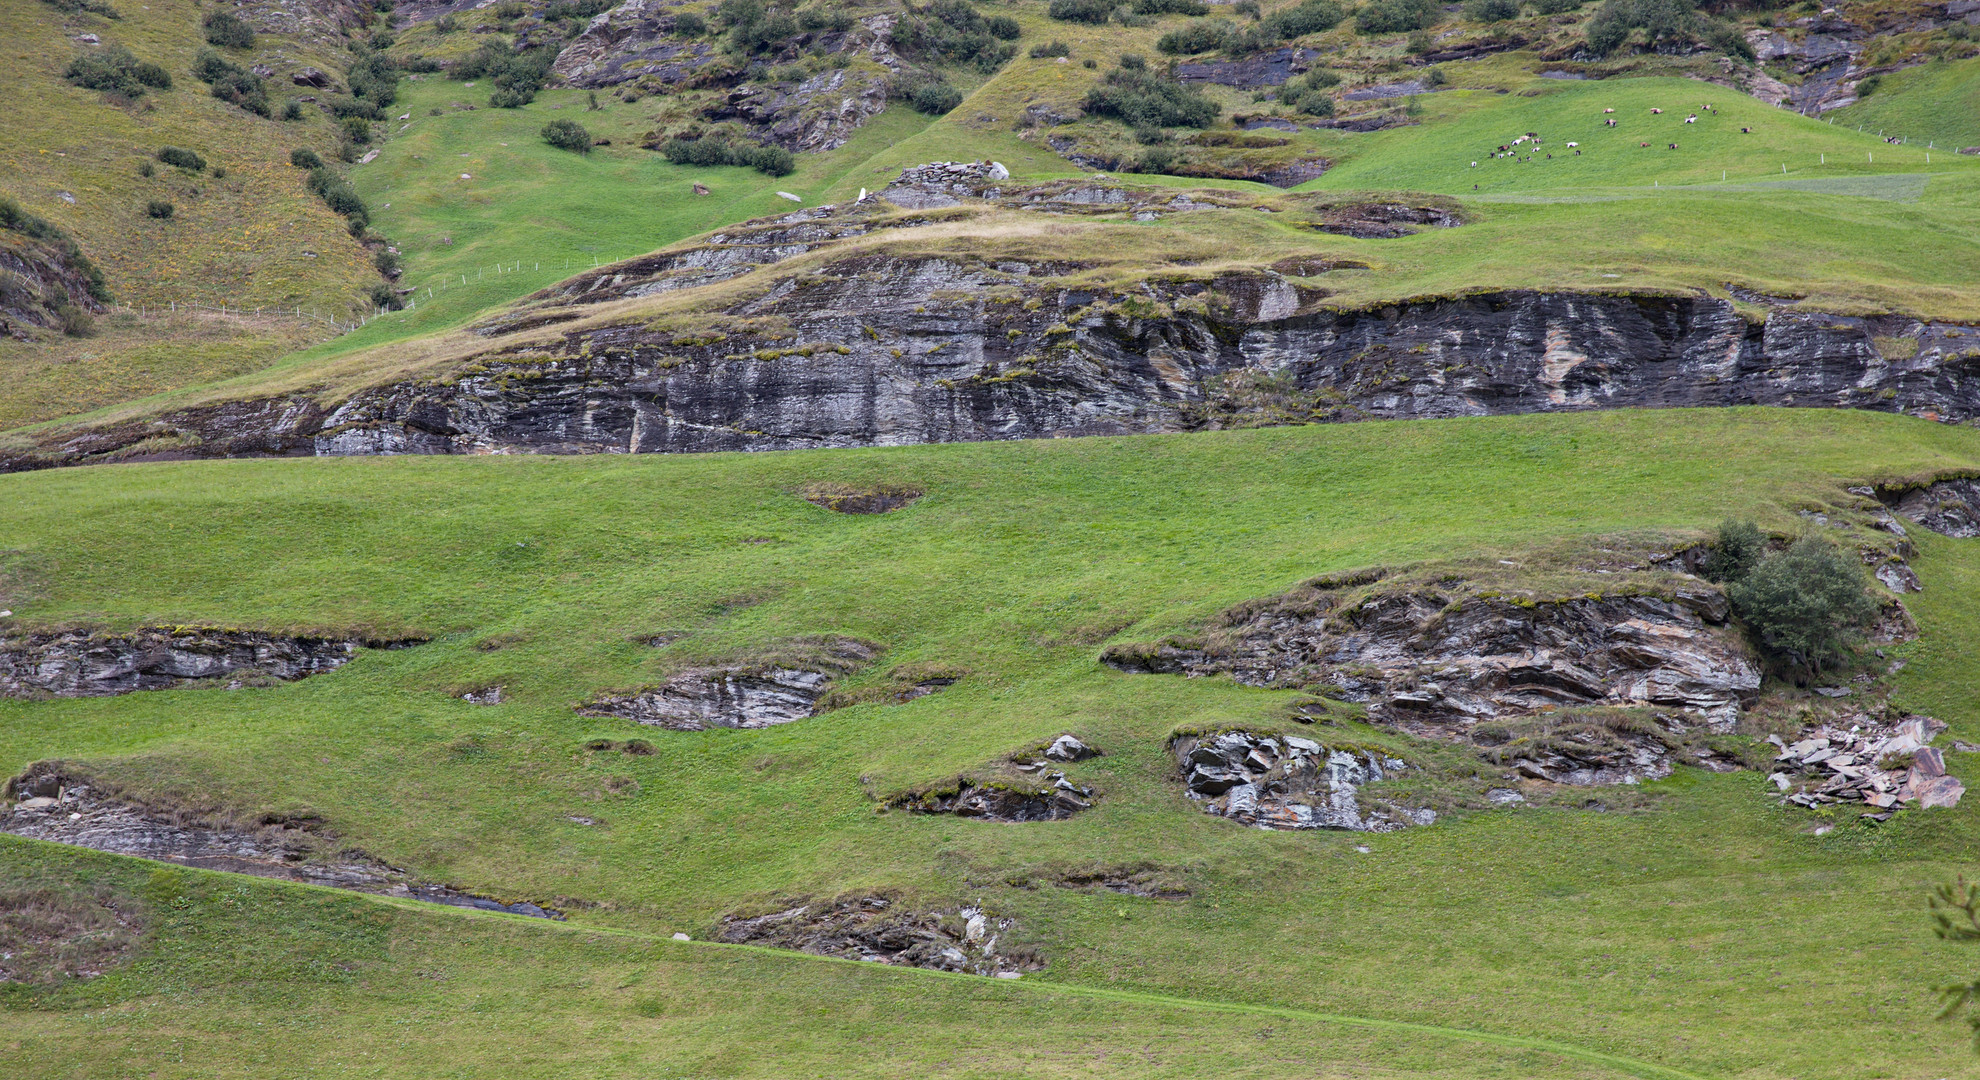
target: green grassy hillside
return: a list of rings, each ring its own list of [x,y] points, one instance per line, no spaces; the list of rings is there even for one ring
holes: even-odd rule
[[[1867,134],[1886,134],[1905,137],[1909,147],[1934,144],[1943,151],[1980,145],[1980,60],[1971,59],[1928,64],[1884,76],[1875,94],[1832,114],[1835,125],[1861,129]]]
[[[1163,740],[1184,725],[1281,724],[1291,695],[1208,680],[1123,675],[1094,662],[1104,641],[1147,639],[1322,571],[1440,557],[1519,553],[1563,539],[1650,530],[1692,535],[1730,513],[1789,529],[1851,481],[1980,466],[1973,432],[1869,413],[1736,410],[1562,416],[731,457],[261,461],[65,470],[5,478],[16,511],[0,528],[19,626],[188,623],[434,634],[432,645],[366,655],[340,672],[270,688],[0,704],[0,761],[80,760],[142,793],[322,816],[344,841],[429,878],[502,895],[575,898],[571,925],[705,936],[720,913],[848,890],[887,889],[932,904],[978,901],[1013,917],[1052,961],[1043,981],[1454,1027],[1558,1042],[1706,1076],[1849,1078],[1880,1070],[1949,1076],[1965,1065],[1960,1033],[1931,1023],[1930,986],[1962,975],[1971,957],[1933,940],[1918,906],[1925,886],[1965,867],[1980,809],[1906,814],[1878,829],[1774,808],[1759,774],[1680,774],[1598,810],[1489,811],[1382,837],[1256,832],[1202,815],[1180,796]],[[605,1042],[530,1051],[593,1063],[601,1045],[736,1076],[813,1054],[849,1075],[978,1074],[934,1025],[904,1030],[880,1060],[857,1056],[831,1031],[783,1034],[752,1066],[719,1057],[718,1048],[784,1017],[775,997],[724,998],[732,985],[830,986],[832,1016],[885,1016],[905,974],[844,980],[773,957],[677,955],[549,927],[391,913],[392,938],[336,987],[284,975],[279,997],[360,1036],[384,1076],[412,1068],[427,1045],[495,1054],[474,1032],[524,1032],[591,1001]],[[765,731],[657,732],[573,712],[590,694],[649,681],[669,666],[816,633],[854,634],[889,650],[857,688],[913,661],[966,668],[958,685],[903,706],[862,705]],[[957,774],[1067,729],[1108,752],[1069,771],[1102,792],[1097,809],[1065,822],[1015,826],[875,811],[875,797]],[[261,963],[167,921],[91,1049],[111,1062],[154,1051],[165,1027],[238,1032],[241,988],[156,1000],[182,962],[212,986]],[[1980,566],[1971,543],[1923,536],[1917,568],[1927,584],[1900,692],[1971,738],[1980,733],[1960,670],[1978,632],[1961,586]],[[1159,1040],[1181,1076],[1221,1044],[1169,1005],[1113,1003],[1095,1054]],[[424,982],[394,978],[455,947],[469,950],[434,994],[499,1010],[440,1042],[369,1042],[402,1018],[437,1015]],[[1381,1065],[1405,1075],[1578,1075],[1489,1046],[1457,1043]],[[1074,869],[1145,863],[1186,882],[1188,901],[1149,900],[1052,886]],[[882,518],[835,515],[794,494],[816,482],[914,484],[928,495]],[[976,1024],[987,1054],[1036,1043],[1025,997]],[[1287,1019],[1255,1022],[1352,1057],[1367,1036]],[[32,1013],[40,1061],[59,1058],[74,1021]],[[585,740],[639,733],[657,746],[650,758],[585,753]],[[218,1041],[192,1054],[244,1072],[260,1049]],[[682,1001],[680,1024],[639,1028],[646,995]],[[1003,987],[942,984],[928,1008],[948,1000],[1006,1000]],[[473,707],[454,695],[497,682],[505,703]],[[342,1051],[296,1049],[325,1068],[352,1067]],[[1399,736],[1345,722],[1355,738],[1400,748]],[[659,651],[635,639],[666,629],[688,635]],[[535,1002],[568,986],[580,995],[544,1013]],[[492,967],[557,973],[488,982]],[[695,990],[698,963],[733,973]],[[1042,1075],[1105,1066],[1038,1063]]]

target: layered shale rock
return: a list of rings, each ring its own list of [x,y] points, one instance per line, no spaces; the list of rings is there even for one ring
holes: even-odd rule
[[[0,697],[92,697],[168,688],[191,683],[227,680],[236,684],[253,679],[295,680],[336,669],[354,657],[360,647],[401,647],[419,642],[416,638],[392,641],[280,635],[220,628],[144,628],[123,634],[75,631],[0,637]]]
[[[775,655],[745,664],[689,668],[672,675],[659,685],[631,693],[603,696],[581,707],[585,715],[614,716],[674,731],[700,731],[712,728],[757,729],[796,721],[815,715],[835,679],[872,661],[881,650],[867,643],[847,638],[807,640]]]
[[[104,459],[169,439],[179,455],[686,452],[862,446],[1178,430],[1197,427],[1231,380],[1265,381],[1316,404],[1254,422],[1428,418],[1615,408],[1756,405],[1866,408],[1959,423],[1980,417],[1980,352],[1965,329],[1898,316],[1844,316],[1779,305],[1754,324],[1718,297],[1505,292],[1427,298],[1358,311],[1328,306],[1329,275],[1361,264],[1301,258],[1249,269],[1199,273],[1182,267],[1119,285],[1096,284],[1085,265],[1059,258],[927,254],[891,240],[936,222],[919,214],[1003,212],[1119,220],[1180,214],[1252,212],[1213,192],[1148,194],[1096,179],[1014,186],[984,164],[913,169],[881,196],[729,228],[700,241],[575,277],[472,329],[488,342],[445,374],[366,388],[329,404],[306,396],[223,403],[92,428],[50,431],[0,461],[0,471]],[[1340,204],[1336,197],[1285,196],[1293,225],[1321,229],[1415,229],[1446,224],[1438,207]],[[693,290],[661,316],[596,321],[600,305]]]

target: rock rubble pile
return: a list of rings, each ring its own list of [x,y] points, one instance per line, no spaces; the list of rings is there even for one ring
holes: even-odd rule
[[[889,897],[869,896],[822,903],[808,903],[770,914],[746,918],[726,917],[717,933],[718,941],[795,949],[819,955],[1012,979],[1045,966],[1036,951],[1003,943],[1016,925],[1013,919],[993,917],[975,906],[945,911],[906,911]]]
[[[1264,736],[1242,731],[1180,739],[1173,745],[1189,797],[1201,803],[1205,812],[1264,829],[1334,829],[1363,832],[1382,832],[1435,823],[1436,813],[1430,810],[1365,809],[1357,799],[1358,788],[1407,769],[1405,762],[1365,751],[1358,754],[1345,749],[1331,749],[1313,740],[1291,735]]]
[[[1947,725],[1926,716],[1910,716],[1890,728],[1858,714],[1843,727],[1841,723],[1822,725],[1791,744],[1777,736],[1768,737],[1779,749],[1776,770],[1768,777],[1782,794],[1783,802],[1811,808],[1842,803],[1862,803],[1874,811],[1869,816],[1883,821],[1896,809],[1914,804],[1921,809],[1957,807],[1965,789],[1961,781],[1946,774],[1942,751],[1928,745]]]

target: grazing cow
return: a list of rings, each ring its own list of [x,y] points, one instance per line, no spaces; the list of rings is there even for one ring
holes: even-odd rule
[[[1659,115],[1664,111],[1660,108],[1653,108],[1650,110],[1653,115]]]
[[[1695,123],[1698,118],[1695,114],[1687,117],[1684,122],[1688,124]]]
[[[1751,134],[1751,127],[1743,127],[1740,129],[1742,134]]]
[[[1605,114],[1610,114],[1615,112],[1614,108],[1605,108],[1604,111]]]
[[[1674,150],[1678,150],[1678,144],[1673,142],[1669,144],[1669,149]]]
[[[1614,119],[1610,119],[1605,121],[1606,126],[1613,127],[1617,126],[1617,121]]]
[[[1639,146],[1646,148],[1652,145],[1647,142],[1641,142]]]
[[[1564,144],[1569,148],[1576,148],[1579,143],[1571,141]]]

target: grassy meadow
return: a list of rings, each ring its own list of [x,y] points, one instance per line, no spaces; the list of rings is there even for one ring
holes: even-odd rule
[[[103,699],[0,703],[0,760],[70,758],[151,795],[237,809],[319,812],[343,841],[428,878],[496,895],[567,902],[566,927],[399,908],[358,960],[297,930],[303,960],[241,955],[221,922],[158,921],[136,967],[103,988],[14,995],[32,1063],[69,1060],[138,1061],[189,1031],[187,1067],[252,1074],[257,1053],[306,1063],[320,1075],[405,1073],[442,1048],[464,1076],[507,1065],[614,1075],[662,1062],[686,1075],[770,1075],[812,1053],[842,1075],[1104,1074],[1140,1051],[1179,1076],[1203,1071],[1234,1029],[1162,1001],[1025,996],[1055,984],[1298,1011],[1242,1014],[1260,1049],[1233,1059],[1263,1075],[1282,1052],[1351,1075],[1604,1075],[1590,1058],[1531,1058],[1494,1044],[1424,1037],[1393,1057],[1389,1034],[1313,1021],[1314,1012],[1534,1039],[1700,1077],[1953,1076],[1969,1062],[1961,1031],[1931,1022],[1931,986],[1966,975],[1973,956],[1930,937],[1922,891],[1968,866],[1979,810],[1903,814],[1881,829],[1775,808],[1759,775],[1682,773],[1602,809],[1499,809],[1383,836],[1259,832],[1200,815],[1182,796],[1163,743],[1175,730],[1232,722],[1284,728],[1292,695],[1208,680],[1122,675],[1095,662],[1103,642],[1148,639],[1326,570],[1490,553],[1512,557],[1569,536],[1697,534],[1731,512],[1786,530],[1848,483],[1980,466],[1975,433],[1891,416],[1792,409],[1592,413],[1144,437],[727,456],[246,461],[90,468],[6,477],[6,603],[27,626],[183,623],[432,636],[430,645],[365,655],[336,673],[265,689],[163,691]],[[857,890],[886,890],[931,906],[978,902],[1014,918],[1051,968],[1012,987],[651,941],[677,931],[706,937],[721,914]],[[574,713],[593,693],[648,684],[672,668],[819,633],[852,634],[888,649],[854,687],[914,661],[965,668],[956,686],[905,705],[861,705],[774,729],[675,734]],[[1015,826],[875,811],[887,795],[977,768],[1068,729],[1107,752],[1068,771],[1102,793],[1097,808],[1065,822]],[[1980,734],[1961,661],[1980,632],[1960,585],[1980,569],[1972,544],[1925,536],[1916,565],[1927,586],[1900,691],[1970,738]],[[795,495],[817,483],[919,485],[926,497],[883,517],[836,516]],[[1170,902],[1057,886],[1068,872],[1153,865],[1193,894]],[[251,882],[238,918],[284,920],[272,902],[372,912],[377,902]],[[1071,1000],[1096,1030],[1070,1055],[1039,1034],[1038,1010]],[[1345,720],[1307,732],[1423,754],[1405,738]],[[640,735],[656,743],[650,758],[585,751],[586,740]],[[294,1042],[239,1039],[278,1000]],[[124,862],[77,854],[71,874],[133,881]],[[474,707],[456,695],[499,682],[505,703]],[[818,1029],[779,1003],[820,995]],[[234,884],[196,875],[203,912]],[[975,1055],[959,1051],[945,1016],[973,1025]],[[36,862],[48,848],[8,840],[2,858]],[[741,1062],[722,1049],[761,1036],[766,1050]],[[488,1011],[462,1027],[440,1022],[480,1000]],[[662,630],[686,634],[661,650],[635,640]],[[318,1023],[349,1038],[303,1045]],[[600,1034],[577,1045],[555,1020]],[[884,1055],[847,1048],[879,1034]]]

